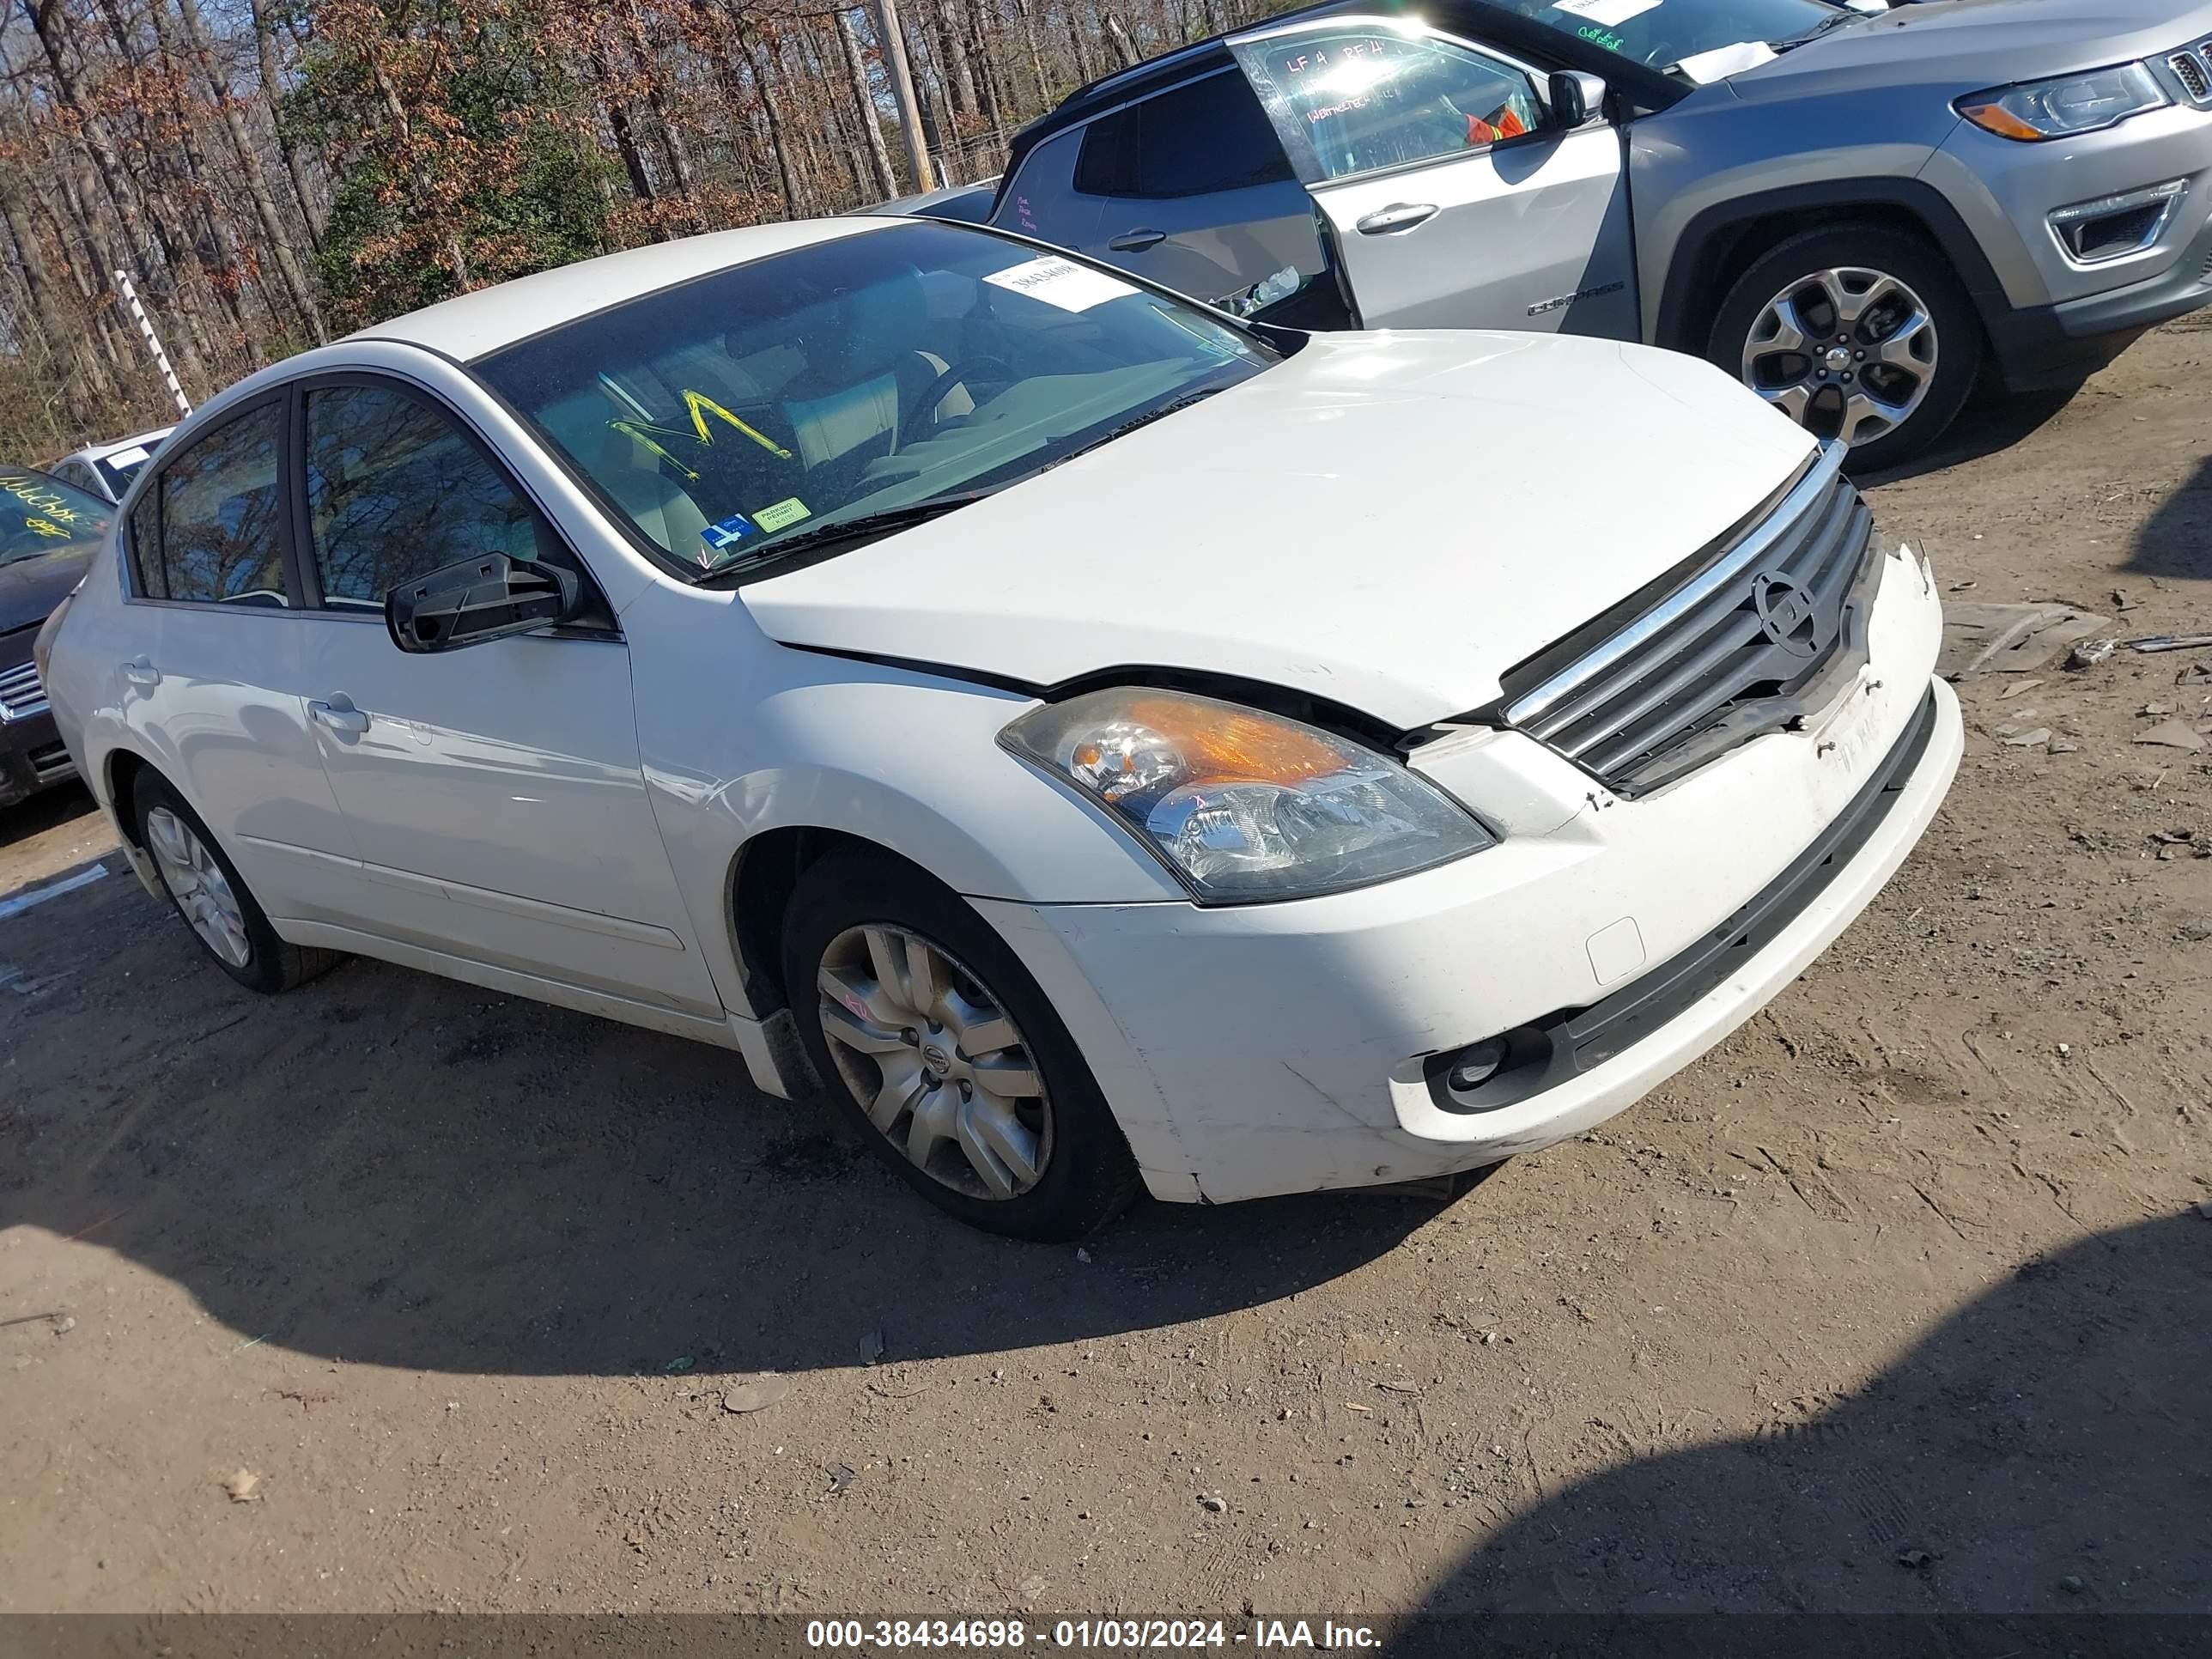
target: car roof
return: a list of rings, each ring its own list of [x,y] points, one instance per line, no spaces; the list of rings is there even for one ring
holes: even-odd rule
[[[1684,96],[1690,88],[1658,71],[1483,0],[1323,0],[1261,18],[1097,78],[1071,93],[1055,107],[1019,131],[1011,142],[1000,191],[1012,180],[1030,150],[1045,139],[1133,99],[1181,83],[1233,62],[1227,42],[1261,32],[1335,15],[1400,17],[1453,33],[1479,33],[1508,51],[1551,58],[1569,67],[1600,74],[1645,106],[1663,108]]]
[[[599,257],[510,280],[380,322],[346,337],[348,342],[396,341],[421,346],[461,362],[471,361],[569,321],[677,284],[756,259],[847,237],[893,228],[901,220],[857,216],[755,226],[690,237]]]

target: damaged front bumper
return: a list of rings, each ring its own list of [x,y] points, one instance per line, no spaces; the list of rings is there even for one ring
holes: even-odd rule
[[[1926,829],[1955,771],[1963,738],[1955,697],[1930,675],[1941,636],[1940,605],[1919,560],[1888,557],[1870,623],[1870,658],[1850,686],[1802,729],[1767,734],[1647,797],[1623,799],[1522,732],[1472,731],[1420,750],[1415,764],[1502,827],[1498,846],[1446,866],[1366,890],[1290,903],[1211,910],[1179,903],[1048,906],[976,901],[1042,983],[1090,1063],[1155,1195],[1176,1201],[1224,1201],[1300,1190],[1419,1181],[1477,1167],[1571,1136],[1621,1110],[1712,1046],[1785,988],[1871,901]],[[1456,1098],[1448,1082],[1455,1054],[1507,1033],[1516,1038],[1497,1076]]]

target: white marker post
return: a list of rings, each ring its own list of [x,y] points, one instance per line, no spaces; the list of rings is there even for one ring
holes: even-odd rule
[[[182,389],[157,335],[127,275],[118,269],[113,275],[127,308],[137,324],[167,388],[174,398],[181,415],[190,416],[191,406]]]

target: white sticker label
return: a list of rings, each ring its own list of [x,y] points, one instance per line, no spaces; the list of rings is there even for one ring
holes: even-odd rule
[[[1746,42],[1693,55],[1679,61],[1674,69],[1699,84],[1710,84],[1773,60],[1778,55],[1764,42]]]
[[[1036,299],[1066,311],[1079,313],[1109,301],[1137,293],[1138,289],[1111,276],[1056,256],[1046,256],[982,277],[983,282]]]
[[[1658,6],[1662,0],[1554,0],[1554,9],[1585,19],[1601,27],[1613,27]]]
[[[132,466],[147,459],[150,452],[144,446],[135,446],[111,454],[105,458],[106,464],[118,468]]]

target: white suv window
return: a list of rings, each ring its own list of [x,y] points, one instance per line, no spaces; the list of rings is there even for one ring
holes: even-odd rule
[[[1401,165],[1455,157],[1528,132],[1537,125],[1539,108],[1530,76],[1514,65],[1457,43],[1399,33],[1386,27],[1349,26],[1260,40],[1240,51],[1249,70],[1310,146],[1322,178],[1331,179]]]

